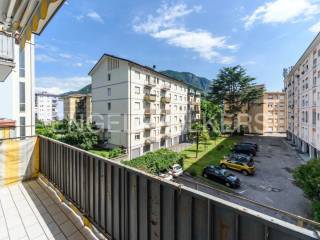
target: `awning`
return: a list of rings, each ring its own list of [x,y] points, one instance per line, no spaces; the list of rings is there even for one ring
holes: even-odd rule
[[[31,33],[40,34],[44,29],[59,8],[65,0],[0,0],[0,23],[3,30],[13,34],[17,40],[19,40],[22,47],[24,46],[25,42],[31,40]]]

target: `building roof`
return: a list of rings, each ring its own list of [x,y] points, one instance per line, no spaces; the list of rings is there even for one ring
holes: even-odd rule
[[[174,78],[156,70],[155,69],[148,66],[146,66],[128,59],[123,58],[110,54],[104,53],[98,61],[89,72],[88,75],[92,76],[91,75],[92,73],[98,66],[102,61],[104,59],[107,57],[115,58],[121,60],[138,66],[146,69],[156,74],[158,74],[166,78],[168,78],[182,83],[186,85],[191,88],[201,92],[203,92],[203,90],[199,88],[189,84],[181,80]]]
[[[0,128],[13,127],[17,126],[16,125],[16,121],[14,120],[2,118],[0,118]]]
[[[59,95],[55,94],[53,94],[45,92],[40,92],[42,93],[35,93],[36,96],[41,96],[56,97],[61,97]]]
[[[316,44],[320,43],[320,32],[319,32],[309,45],[302,55],[301,56],[293,67],[290,67],[289,73],[288,73],[287,77],[293,73],[296,69],[298,65],[304,61],[306,56],[309,54]]]

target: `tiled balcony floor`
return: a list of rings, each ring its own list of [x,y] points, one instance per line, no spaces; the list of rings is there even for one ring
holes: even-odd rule
[[[84,227],[79,217],[74,214],[72,210],[63,203],[60,202],[59,199],[52,190],[48,188],[39,180],[29,181],[15,184],[8,187],[0,188],[0,240],[8,239],[12,240],[25,239],[35,240],[50,239],[72,239],[76,240],[87,239],[97,239],[88,228]]]

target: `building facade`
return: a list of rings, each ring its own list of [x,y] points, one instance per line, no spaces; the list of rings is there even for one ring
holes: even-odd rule
[[[55,121],[60,120],[58,111],[61,109],[61,101],[59,96],[54,94],[50,94],[46,92],[41,92],[43,93],[36,93],[35,98],[35,107],[36,119],[37,121],[41,121],[47,124],[48,123],[52,123],[50,122]]]
[[[140,156],[147,152],[156,150],[162,147],[169,147],[187,139],[188,130],[192,122],[200,119],[200,94],[199,90],[192,88],[181,81],[171,78],[160,73],[151,68],[146,67],[132,61],[105,54],[88,74],[92,77],[93,122],[102,130],[102,138],[107,141],[109,145],[122,146],[127,149],[130,159]]]
[[[283,92],[264,92],[262,96],[255,101],[244,106],[239,114],[237,114],[235,122],[235,126],[239,128],[241,124],[247,133],[264,135],[262,134],[285,133],[287,127],[286,120],[287,113],[286,102],[286,94]],[[228,109],[228,105],[224,105],[224,115],[223,122],[227,130],[232,124],[232,116],[227,113]],[[260,85],[257,87],[265,87]]]
[[[23,47],[13,41],[12,58],[13,67],[12,69],[5,78],[4,81],[0,81],[0,100],[1,104],[0,113],[0,117],[15,122],[15,130],[11,132],[10,137],[18,137],[31,136],[35,134],[35,95],[34,91],[35,81],[34,37],[32,36],[31,40],[26,42]],[[0,42],[6,40],[0,38]]]
[[[89,123],[93,122],[92,121],[92,98],[90,94],[72,94],[63,97],[64,118],[65,119],[69,121],[83,121]]]
[[[318,34],[294,66],[285,71],[284,78],[284,84],[286,92],[288,113],[287,120],[288,127],[287,130],[287,136],[296,146],[296,148],[305,153],[309,154],[309,158],[320,157],[320,83],[320,68],[319,64],[320,60],[320,34]]]

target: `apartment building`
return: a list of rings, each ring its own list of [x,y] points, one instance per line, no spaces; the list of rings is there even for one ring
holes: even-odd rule
[[[296,146],[296,148],[303,152],[308,154],[310,158],[316,157],[320,157],[320,77],[320,68],[319,64],[320,60],[320,34],[318,34],[308,47],[294,66],[284,71],[284,83],[288,106],[287,105],[288,111],[287,122],[288,126],[287,131],[287,136]]]
[[[162,147],[168,147],[179,143],[187,139],[188,130],[192,122],[200,119],[200,91],[187,85],[182,81],[166,76],[152,68],[147,67],[132,61],[107,54],[105,53],[89,73],[92,79],[93,122],[102,130],[102,138],[112,145],[125,147],[128,151],[130,159],[140,156],[147,152],[156,150]]]
[[[61,113],[59,118],[59,109],[61,112],[62,106],[62,102],[59,96],[59,95],[52,94],[45,92],[41,92],[43,93],[36,93],[35,96],[35,107],[36,119],[37,121],[41,121],[47,124],[57,120],[61,119]]]
[[[78,94],[73,94],[65,96],[63,96],[64,119],[68,120],[69,121],[83,121],[89,123],[93,122],[92,121],[92,98],[91,94],[80,94],[76,93]]]
[[[241,124],[247,133],[264,135],[262,134],[285,133],[286,131],[286,117],[287,113],[286,109],[286,98],[284,92],[264,92],[260,98],[255,101],[244,106],[239,114],[237,114],[235,122],[235,126],[239,128]],[[226,103],[224,106],[224,114],[223,123],[225,126],[231,126],[232,122],[232,115],[227,113],[228,109],[228,105]],[[265,85],[258,85],[256,86],[265,89]]]
[[[0,113],[0,119],[5,120],[4,126],[10,125],[10,131],[6,127],[1,127],[6,134],[1,135],[9,138],[31,136],[35,134],[35,94],[34,90],[35,86],[35,49],[34,34],[40,34],[43,30],[59,7],[64,1],[60,0],[48,2],[46,1],[30,1],[0,1],[0,100],[1,104]]]

